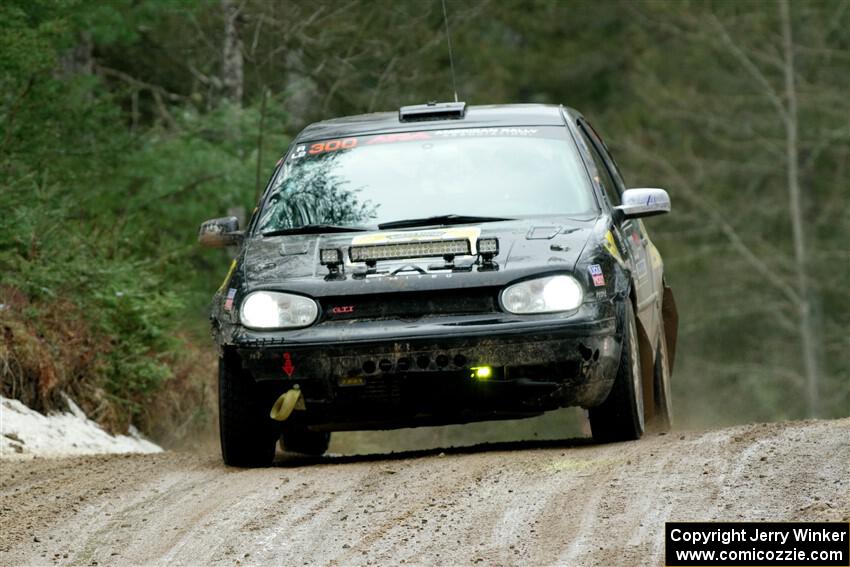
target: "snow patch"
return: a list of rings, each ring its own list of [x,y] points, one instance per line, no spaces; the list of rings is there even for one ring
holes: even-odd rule
[[[81,409],[71,400],[66,398],[69,408],[68,412],[50,414],[46,416],[27,407],[19,401],[0,396],[0,458],[52,457],[112,453],[154,453],[162,451],[161,447],[143,438],[132,425],[128,435],[113,436],[87,417]]]

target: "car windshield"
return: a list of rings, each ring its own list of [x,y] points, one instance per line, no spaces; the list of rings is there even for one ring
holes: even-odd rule
[[[453,129],[361,136],[304,143],[295,147],[276,174],[257,226],[262,234],[310,225],[367,226],[447,215],[504,218],[514,218],[549,215],[580,215],[595,211],[596,206],[584,167],[565,127],[534,127]]]

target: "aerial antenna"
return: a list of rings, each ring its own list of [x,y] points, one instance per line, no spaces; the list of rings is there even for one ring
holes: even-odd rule
[[[448,50],[450,63],[453,90],[454,92],[454,102],[458,102],[458,98],[456,81],[451,40],[446,4],[446,0],[442,0],[442,6]]]

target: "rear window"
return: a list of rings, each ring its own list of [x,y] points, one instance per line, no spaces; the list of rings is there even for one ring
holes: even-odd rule
[[[437,130],[353,137],[304,143],[295,147],[276,174],[258,224],[259,231],[295,228],[308,224],[367,226],[404,219],[449,214],[516,218],[555,215],[580,215],[595,211],[596,207],[585,169],[565,128],[534,126]]]

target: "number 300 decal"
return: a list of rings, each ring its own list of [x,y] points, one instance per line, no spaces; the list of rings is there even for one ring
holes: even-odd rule
[[[308,151],[309,154],[314,155],[326,152],[336,151],[342,149],[350,149],[357,146],[357,138],[348,138],[346,139],[339,139],[316,143],[311,145]]]

